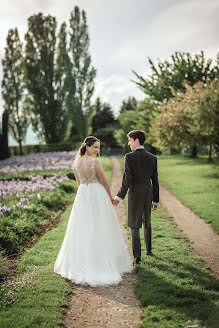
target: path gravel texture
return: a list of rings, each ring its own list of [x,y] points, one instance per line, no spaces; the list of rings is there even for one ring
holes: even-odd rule
[[[141,320],[142,311],[139,306],[139,303],[133,291],[134,287],[137,282],[137,277],[134,270],[132,273],[123,275],[123,281],[117,285],[106,287],[93,287],[77,285],[74,289],[67,311],[64,317],[64,323],[66,327],[77,328],[97,328],[101,327],[108,328],[108,327],[115,328],[125,327],[131,328],[138,327],[138,325],[142,323]],[[116,158],[112,158],[113,167],[111,188],[112,192],[112,195],[116,195],[121,185],[122,175],[120,164]],[[123,204],[119,204],[116,208],[118,219],[131,256],[132,257],[131,245],[127,235],[127,229],[125,228],[126,220],[125,208]]]
[[[185,206],[167,190],[160,186],[160,200],[162,205],[165,209],[174,219],[174,220],[188,238],[192,246],[198,254],[202,257],[204,261],[207,265],[209,269],[211,274],[219,280],[219,236],[214,232],[209,224],[205,223],[203,219],[194,214],[190,209]]]

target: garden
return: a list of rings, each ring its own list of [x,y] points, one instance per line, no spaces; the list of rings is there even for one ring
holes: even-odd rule
[[[76,189],[76,184],[72,167],[76,152],[72,151],[70,152],[61,152],[39,153],[23,156],[13,157],[0,162],[0,246],[2,255],[13,256],[19,255],[26,243],[32,238],[32,241],[55,224],[59,213],[72,198],[73,193]],[[4,266],[3,265],[0,274],[5,274]]]

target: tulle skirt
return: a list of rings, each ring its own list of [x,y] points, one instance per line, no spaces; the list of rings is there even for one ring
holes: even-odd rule
[[[91,286],[105,286],[119,283],[122,279],[122,274],[128,272],[132,272],[132,265],[114,208],[104,187],[99,183],[80,184],[72,209],[67,227],[65,236],[54,266],[54,272],[68,279],[77,284],[87,284]]]

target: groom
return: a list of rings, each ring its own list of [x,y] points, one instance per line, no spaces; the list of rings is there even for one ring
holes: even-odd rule
[[[115,206],[124,199],[128,190],[128,225],[131,229],[133,255],[135,260],[134,263],[138,265],[141,261],[141,246],[139,230],[142,226],[142,222],[144,226],[144,238],[146,251],[147,255],[152,255],[151,242],[151,209],[156,211],[159,200],[159,189],[157,167],[157,158],[143,147],[146,137],[145,131],[140,130],[134,130],[128,133],[128,144],[133,152],[125,154],[125,169],[123,177],[122,185],[118,193],[113,202]]]

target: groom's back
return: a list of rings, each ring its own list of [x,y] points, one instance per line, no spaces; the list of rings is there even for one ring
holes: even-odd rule
[[[130,153],[126,154],[127,160],[129,161],[131,170],[132,170],[132,184],[145,184],[150,183],[150,179],[151,180],[157,165],[157,157],[144,149],[138,149]]]

